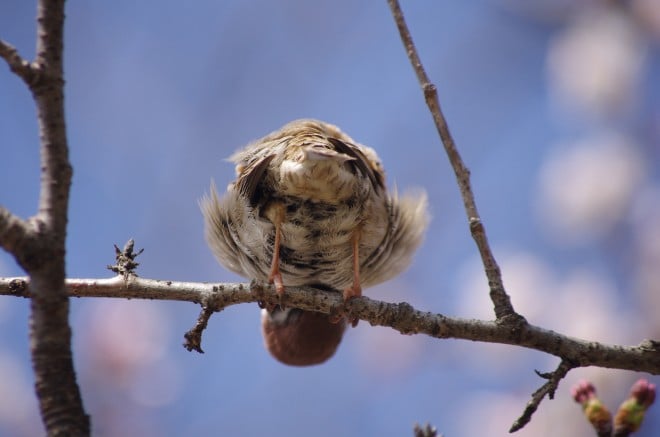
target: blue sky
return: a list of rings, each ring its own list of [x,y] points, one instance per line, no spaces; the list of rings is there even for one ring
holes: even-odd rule
[[[200,1],[187,9],[177,2],[67,2],[65,51],[67,124],[74,173],[67,250],[67,269],[69,277],[107,277],[113,246],[133,237],[143,252],[139,272],[142,277],[191,281],[237,281],[241,279],[218,266],[205,244],[198,202],[213,177],[222,188],[235,172],[224,159],[241,146],[296,118],[311,117],[334,123],[358,141],[377,149],[391,186],[426,189],[433,218],[424,244],[406,274],[364,293],[376,299],[409,302],[420,309],[460,317],[490,317],[486,277],[480,271],[456,184],[385,2],[339,2]],[[428,0],[401,4],[429,75],[436,85],[455,140],[470,170],[478,206],[507,285],[520,286],[511,297],[530,321],[576,336],[598,335],[598,341],[634,343],[659,334],[660,326],[649,321],[650,286],[638,267],[652,257],[637,244],[639,217],[631,213],[656,198],[660,136],[659,37],[641,26],[638,15],[625,14],[643,58],[628,99],[614,108],[594,109],[561,97],[550,65],[579,24],[574,16],[602,17],[597,6],[527,7],[516,1],[439,2]],[[204,337],[204,356],[182,349],[183,333],[193,325],[199,308],[191,304],[77,299],[72,303],[76,363],[85,402],[98,435],[410,435],[413,422],[431,422],[447,436],[473,436],[479,424],[499,426],[488,435],[506,435],[507,426],[521,413],[529,395],[542,383],[532,370],[552,371],[557,359],[518,348],[411,337],[363,323],[348,332],[336,356],[325,365],[306,369],[288,368],[271,359],[261,345],[257,305],[242,305],[213,316]],[[573,187],[542,176],[550,161],[558,162],[594,138],[611,137],[613,131],[633,154],[629,173],[645,173],[623,197],[622,209],[606,229],[580,243],[561,238],[563,211],[542,186],[546,179],[572,193]],[[33,103],[24,85],[5,68],[0,68],[0,203],[25,218],[35,212],[38,194],[38,138]],[[13,380],[11,395],[23,400],[19,407],[0,407],[0,435],[40,434],[32,392],[27,339],[28,301],[0,298],[0,373]],[[590,433],[564,382],[553,402],[544,402],[530,426],[519,435],[551,435],[548,422],[568,436]],[[0,37],[31,58],[34,54],[34,4],[12,0],[0,6]],[[609,406],[614,409],[636,376],[629,372],[577,370],[570,378],[589,377],[602,387]],[[0,276],[22,275],[12,258],[1,253]],[[569,321],[566,317],[586,288],[584,310]],[[660,420],[655,412],[639,435],[650,435]],[[595,319],[611,321],[606,329],[589,329]],[[540,302],[546,311],[524,313]]]

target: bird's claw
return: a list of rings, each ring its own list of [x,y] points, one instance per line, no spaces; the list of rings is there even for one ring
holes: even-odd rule
[[[281,272],[280,274],[279,270],[270,274],[269,281],[270,283],[274,284],[276,292],[279,298],[279,305],[281,309],[285,309],[284,302],[284,296],[285,288],[283,282]]]
[[[357,291],[352,287],[345,289],[343,294],[344,300],[341,306],[334,311],[329,314],[329,321],[332,323],[338,323],[345,319],[352,327],[356,327],[359,322],[359,318],[347,318],[347,303],[353,298],[361,296],[361,288],[358,287]]]

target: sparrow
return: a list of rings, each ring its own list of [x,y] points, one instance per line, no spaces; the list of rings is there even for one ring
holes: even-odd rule
[[[199,202],[204,217],[206,241],[218,261],[228,269],[247,278],[273,283],[277,292],[282,297],[286,286],[306,286],[342,292],[345,301],[362,294],[362,289],[391,279],[407,268],[417,247],[421,244],[429,219],[425,192],[420,191],[402,196],[387,190],[383,166],[374,150],[355,141],[332,124],[310,119],[294,121],[250,144],[230,157],[236,166],[236,179],[229,184],[223,197],[219,197],[213,181],[209,193]],[[286,364],[300,366],[319,364],[330,358],[336,351],[348,322],[320,313],[276,306],[262,309],[262,330],[267,350],[278,360]]]

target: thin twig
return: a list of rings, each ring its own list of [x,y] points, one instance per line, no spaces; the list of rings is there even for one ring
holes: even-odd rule
[[[530,421],[532,416],[536,411],[541,402],[546,395],[551,399],[554,399],[554,394],[561,380],[566,376],[569,371],[575,367],[573,364],[566,360],[562,360],[557,369],[553,372],[545,374],[542,374],[537,371],[538,375],[547,380],[547,382],[532,394],[532,398],[527,404],[523,413],[512,425],[509,431],[511,433],[515,432],[521,429]]]
[[[363,297],[355,298],[345,304],[340,292],[324,291],[308,287],[286,287],[286,306],[329,314],[345,308],[348,317],[361,319],[373,325],[390,327],[404,334],[422,334],[441,339],[450,338],[520,346],[554,355],[578,367],[593,366],[647,372],[651,374],[660,374],[660,342],[645,340],[636,346],[609,345],[567,336],[526,323],[520,331],[513,331],[507,326],[496,322],[453,318],[418,310],[406,303],[388,303]],[[72,297],[98,297],[186,301],[207,306],[211,311],[218,311],[231,305],[262,301],[276,306],[281,300],[272,285],[233,283],[202,283],[155,280],[132,276],[126,281],[121,275],[107,279],[70,279],[66,281],[68,295]],[[29,298],[33,296],[26,277],[0,278],[0,294]]]
[[[214,310],[207,306],[203,306],[197,321],[194,327],[184,334],[185,341],[183,345],[188,351],[196,351],[203,354],[204,352],[201,346],[202,340],[202,335],[208,324],[208,322],[214,311]]]
[[[408,56],[423,91],[425,99],[450,162],[454,170],[468,220],[471,234],[477,245],[488,280],[490,291],[490,296],[493,302],[495,315],[498,321],[510,323],[520,323],[521,316],[515,313],[509,297],[505,291],[499,267],[489,246],[484,226],[479,216],[471,187],[469,170],[465,165],[456,146],[440,106],[436,87],[430,81],[426,73],[401,10],[398,0],[388,0],[389,5]]]

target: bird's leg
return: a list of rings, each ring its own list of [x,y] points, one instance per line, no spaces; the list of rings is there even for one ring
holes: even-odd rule
[[[353,268],[353,284],[349,287],[345,289],[343,293],[344,301],[347,301],[354,297],[359,297],[362,295],[362,291],[360,281],[360,270],[359,249],[360,233],[360,229],[357,229],[353,234],[351,240],[352,246]]]
[[[346,288],[343,292],[344,303],[355,297],[360,297],[362,294],[360,279],[360,270],[359,247],[361,232],[359,226],[354,232],[351,239],[353,263],[353,283],[350,287]],[[356,327],[360,319],[355,319],[348,319],[349,323],[354,327]]]
[[[281,273],[279,269],[280,257],[279,258],[282,235],[282,224],[284,220],[284,216],[285,212],[284,205],[277,203],[270,208],[267,214],[268,218],[272,221],[275,227],[275,234],[273,250],[273,255],[271,265],[271,269],[268,280],[275,285],[276,291],[280,298],[281,301],[284,293],[284,286]]]

